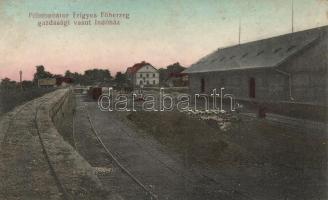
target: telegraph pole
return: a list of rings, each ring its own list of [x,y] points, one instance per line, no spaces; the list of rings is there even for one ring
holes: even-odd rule
[[[19,71],[20,79],[20,84],[21,90],[23,90],[22,81],[22,70]]]
[[[238,30],[239,32],[238,35],[239,33],[238,38],[238,43],[240,46],[241,40],[241,18],[239,15],[239,30]]]
[[[292,13],[291,11],[292,15],[291,13],[291,19],[292,33],[294,32],[294,0],[290,0],[293,2],[291,2],[292,6],[291,5]]]

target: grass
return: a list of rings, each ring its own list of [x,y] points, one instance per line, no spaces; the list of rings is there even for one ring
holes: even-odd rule
[[[326,134],[316,135],[309,132],[303,133],[290,128],[273,126],[265,120],[249,118],[244,118],[240,121],[232,123],[232,126],[230,130],[222,133],[215,123],[190,118],[183,113],[171,112],[132,112],[127,117],[135,128],[144,134],[150,135],[164,145],[178,152],[188,160],[187,165],[191,165],[193,161],[199,164],[207,164],[205,168],[209,166],[214,169],[213,173],[218,173],[237,181],[242,190],[248,191],[261,199],[266,196],[271,196],[277,199],[281,197],[285,199],[327,199],[327,174],[328,144]]]
[[[222,132],[217,126],[215,122],[209,122],[191,118],[182,113],[176,112],[131,112],[127,117],[133,124],[145,134],[150,135],[163,144],[187,157],[188,161],[200,161],[212,165],[231,165],[238,166],[238,164],[263,163],[270,163],[275,166],[287,166],[295,168],[312,168],[321,169],[326,167],[327,157],[327,139],[323,137],[318,137],[314,135],[302,134],[294,130],[286,128],[273,126],[264,121],[255,120],[251,121],[232,122],[232,126],[230,130],[226,132]]]
[[[161,143],[183,155],[188,162],[197,162],[204,163],[211,166],[222,166],[237,165],[245,162],[245,161],[250,159],[249,155],[237,145],[229,142],[220,130],[210,127],[206,122],[191,118],[182,113],[176,112],[132,112],[126,117],[131,121],[140,129],[145,133],[151,135]]]
[[[18,89],[4,90],[5,89],[0,90],[0,116],[2,114],[1,113],[5,113],[12,110],[15,107],[19,105],[24,104],[23,103],[41,96],[45,94],[54,90],[54,88],[29,88],[22,90]]]

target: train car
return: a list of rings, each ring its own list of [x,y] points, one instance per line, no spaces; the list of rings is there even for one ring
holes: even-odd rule
[[[89,93],[89,95],[92,99],[97,100],[102,94],[102,88],[100,87],[90,87],[89,90],[88,95]]]
[[[81,87],[76,87],[72,90],[74,90],[74,93],[81,94],[82,94],[84,89]]]
[[[93,87],[89,86],[88,87],[87,92],[88,96],[92,97],[92,93]]]

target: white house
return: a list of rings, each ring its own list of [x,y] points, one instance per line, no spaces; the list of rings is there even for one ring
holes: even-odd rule
[[[133,85],[131,86],[137,87],[150,86],[154,86],[159,84],[159,73],[157,69],[155,67],[148,63],[144,61],[140,63],[138,63],[127,69],[126,73],[128,81]]]

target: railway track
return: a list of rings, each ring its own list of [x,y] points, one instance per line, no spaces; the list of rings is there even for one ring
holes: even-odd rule
[[[39,127],[37,122],[39,109],[41,108],[41,106],[47,101],[43,101],[36,109],[35,113],[34,122],[39,139],[40,143],[42,147],[43,155],[44,153],[45,158],[50,170],[50,172],[54,179],[57,187],[60,192],[61,193],[62,193],[63,200],[67,200],[74,199],[70,197],[66,189],[62,183],[61,182],[55,170],[53,165],[52,165],[48,154],[46,149],[40,132]]]
[[[117,152],[112,152],[104,143],[100,137],[98,132],[96,128],[86,107],[85,105],[83,108],[87,114],[87,117],[90,124],[92,130],[96,137],[98,141],[102,146],[108,154],[110,158],[114,160],[117,165],[127,174],[141,187],[147,192],[154,195],[153,198],[157,197],[156,200],[159,197],[154,194],[155,193],[150,193],[150,190],[137,178],[128,170],[124,167],[122,163],[114,156],[119,154],[115,153]],[[220,190],[223,191],[228,194],[233,194],[234,198],[250,200],[255,200],[250,195],[238,190],[235,188],[228,188],[221,183],[217,180],[201,173],[197,172],[197,174],[193,174],[193,176],[197,176],[199,178],[204,178],[208,180],[216,185],[220,186]],[[192,177],[190,177],[187,175],[182,171],[171,166],[160,159],[156,158],[152,153],[144,149],[141,144],[140,145],[137,141],[133,140],[136,145],[148,154],[155,160],[162,164],[162,165],[173,173],[177,176],[181,176],[187,181],[188,181],[189,186],[195,184],[195,182]],[[120,131],[123,132],[129,137],[133,137],[131,135],[124,130]]]
[[[147,193],[150,200],[157,200],[159,199],[158,195],[157,195],[153,192],[138,178],[129,170],[117,159],[114,152],[113,152],[107,147],[99,136],[99,134],[95,127],[93,122],[92,121],[89,113],[86,107],[84,105],[84,110],[87,115],[88,120],[90,124],[91,129],[97,139],[97,140],[105,151],[108,156],[113,160],[116,166],[120,168],[129,178],[134,181],[136,185],[137,185],[143,190]]]
[[[128,132],[118,125],[116,126],[114,122],[110,123],[114,123],[115,129],[118,128],[119,132],[123,133],[133,141],[142,151],[149,155],[152,159],[157,161],[157,162],[176,176],[181,177],[188,182],[186,186],[189,187],[193,187],[198,188],[197,180],[205,180],[214,188],[218,189],[226,194],[232,195],[232,198],[235,199],[254,200],[255,198],[251,197],[251,195],[244,191],[240,191],[236,188],[227,186],[223,184],[219,180],[201,172],[197,169],[193,169],[190,173],[186,173],[182,170],[177,168],[166,162],[158,158],[151,152],[146,148],[144,148],[144,145],[148,146],[150,144],[146,144],[150,141],[143,142],[141,144],[131,136],[129,132]],[[100,134],[95,126],[87,107],[85,102],[84,105],[78,106],[80,110],[85,112],[92,131],[98,142],[102,147],[105,151],[107,155],[115,164],[117,166],[137,184],[141,188],[147,193],[148,193],[151,199],[159,199],[160,196],[149,189],[140,177],[140,175],[142,179],[143,174],[141,175],[136,171],[139,176],[138,179],[134,173],[134,169],[128,170],[125,166],[129,165],[129,163],[126,163],[125,157],[120,155],[120,153],[114,151],[108,147],[100,137]],[[224,175],[221,176],[225,177]]]
[[[234,193],[235,196],[238,196],[238,199],[252,200],[256,200],[255,199],[245,192],[237,190],[233,188],[227,188],[225,187],[227,186],[223,186],[218,180],[207,175],[201,173],[197,175],[207,179],[212,182],[218,185],[221,185],[221,190],[226,192],[229,193]],[[192,184],[194,182],[191,177],[189,177],[186,175],[180,170],[170,166],[166,163],[160,159],[159,159],[156,157],[150,152],[144,149],[142,145],[137,142],[138,141],[133,140],[136,144],[154,159],[161,163],[163,165],[168,169],[174,173],[178,176],[181,176],[190,183]],[[207,169],[210,169],[209,165],[199,160],[197,162]],[[120,128],[122,132],[124,132],[128,137],[132,138],[132,136],[126,131],[122,128]],[[226,176],[221,174],[221,176],[225,177],[226,178],[230,178]],[[223,189],[223,187],[224,187],[227,189]],[[196,175],[194,172],[193,175]]]
[[[162,164],[168,169],[174,173],[178,176],[182,176],[185,180],[189,181],[189,183],[193,183],[194,182],[191,177],[189,177],[183,174],[184,173],[170,166],[166,163],[160,159],[159,159],[156,157],[150,152],[144,149],[141,144],[140,144],[134,140],[133,140],[136,144],[154,159],[161,163]],[[234,193],[235,196],[238,196],[238,199],[252,200],[256,200],[255,199],[245,192],[240,191],[233,188],[225,189],[222,188],[223,186],[220,188],[223,192],[224,191],[227,193]],[[223,185],[217,180],[207,175],[200,173],[199,176],[203,177],[218,185]],[[211,168],[205,163],[201,161],[197,160],[197,162],[201,163],[204,168],[209,169]],[[131,135],[122,129],[121,129],[128,137],[132,137]],[[226,176],[221,174],[222,177],[229,178]]]
[[[33,115],[28,119],[33,123],[33,127],[30,128],[35,130],[41,146],[43,155],[46,162],[49,168],[50,172],[51,175],[55,182],[57,188],[60,193],[63,200],[68,200],[72,199],[61,182],[58,175],[55,170],[54,167],[51,162],[44,144],[42,136],[40,132],[39,126],[38,123],[38,118],[39,110],[48,99],[51,99],[52,96],[45,96],[30,101],[25,103],[19,107],[19,109],[10,117],[8,126],[5,131],[3,140],[0,147],[4,144],[7,138],[10,133],[10,130],[15,127],[13,127],[15,121],[18,120],[18,116],[25,110],[29,111],[29,115]],[[45,94],[48,95],[50,94]]]

